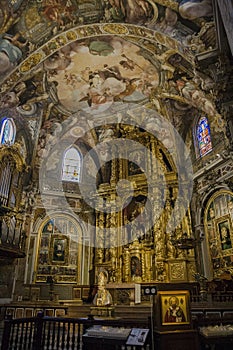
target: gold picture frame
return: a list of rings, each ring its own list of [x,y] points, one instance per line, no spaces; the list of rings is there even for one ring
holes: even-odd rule
[[[231,224],[230,215],[227,215],[223,216],[216,221],[216,230],[219,238],[220,246],[223,252],[228,251],[233,248],[233,244],[231,236],[231,233],[232,229]]]
[[[64,265],[68,263],[69,242],[69,238],[65,235],[58,234],[54,234],[51,238],[50,253],[50,260],[52,264],[59,264]]]
[[[190,321],[191,320],[190,313],[190,298],[188,290],[178,290],[176,291],[159,291],[158,294],[160,310],[160,315],[159,326],[163,327],[176,328],[182,328],[182,327],[186,328],[191,326]]]

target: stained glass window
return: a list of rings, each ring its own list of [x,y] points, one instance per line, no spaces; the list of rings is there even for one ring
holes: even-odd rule
[[[211,140],[210,129],[208,121],[209,120],[205,117],[203,117],[199,119],[197,127],[197,137],[199,154],[202,158],[204,156],[212,150],[212,144]]]
[[[65,181],[79,182],[80,181],[81,169],[82,158],[80,152],[74,147],[70,147],[70,148],[66,150],[64,156],[63,160],[62,173],[62,180]]]
[[[14,123],[13,119],[9,118],[7,118],[2,121],[2,123],[0,137],[0,141],[1,145],[10,145],[14,144],[16,131],[15,123]]]

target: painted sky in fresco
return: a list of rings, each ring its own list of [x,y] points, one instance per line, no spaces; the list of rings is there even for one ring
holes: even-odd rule
[[[62,106],[70,112],[76,112],[82,110],[94,114],[103,111],[115,102],[138,102],[148,98],[152,89],[158,86],[159,82],[159,73],[156,67],[149,62],[143,55],[139,47],[120,38],[109,37],[107,38],[97,38],[75,43],[44,63],[47,73],[48,85],[55,83],[58,98]]]

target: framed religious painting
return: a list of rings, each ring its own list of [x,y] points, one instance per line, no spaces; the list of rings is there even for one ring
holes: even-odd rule
[[[189,291],[185,290],[178,290],[176,291],[159,291],[157,296],[158,300],[158,312],[157,327],[164,329],[188,329],[191,327],[190,306],[190,300]]]
[[[222,252],[227,253],[233,252],[232,251],[233,245],[231,234],[232,229],[231,227],[231,223],[230,216],[228,215],[224,215],[226,216],[223,216],[216,221],[218,237],[219,237],[220,245]]]
[[[68,238],[66,235],[58,235],[54,234],[51,238],[50,253],[50,259],[53,265],[54,264],[67,264],[68,258],[69,243]]]

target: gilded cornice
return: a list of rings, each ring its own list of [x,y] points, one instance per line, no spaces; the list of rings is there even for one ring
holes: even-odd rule
[[[15,144],[11,146],[3,145],[0,148],[0,163],[2,163],[3,162],[5,157],[12,157],[15,162],[16,166],[16,168],[19,172],[26,171],[26,173],[29,169],[29,168],[26,163],[25,160],[20,153],[21,147],[19,143],[15,143]]]

